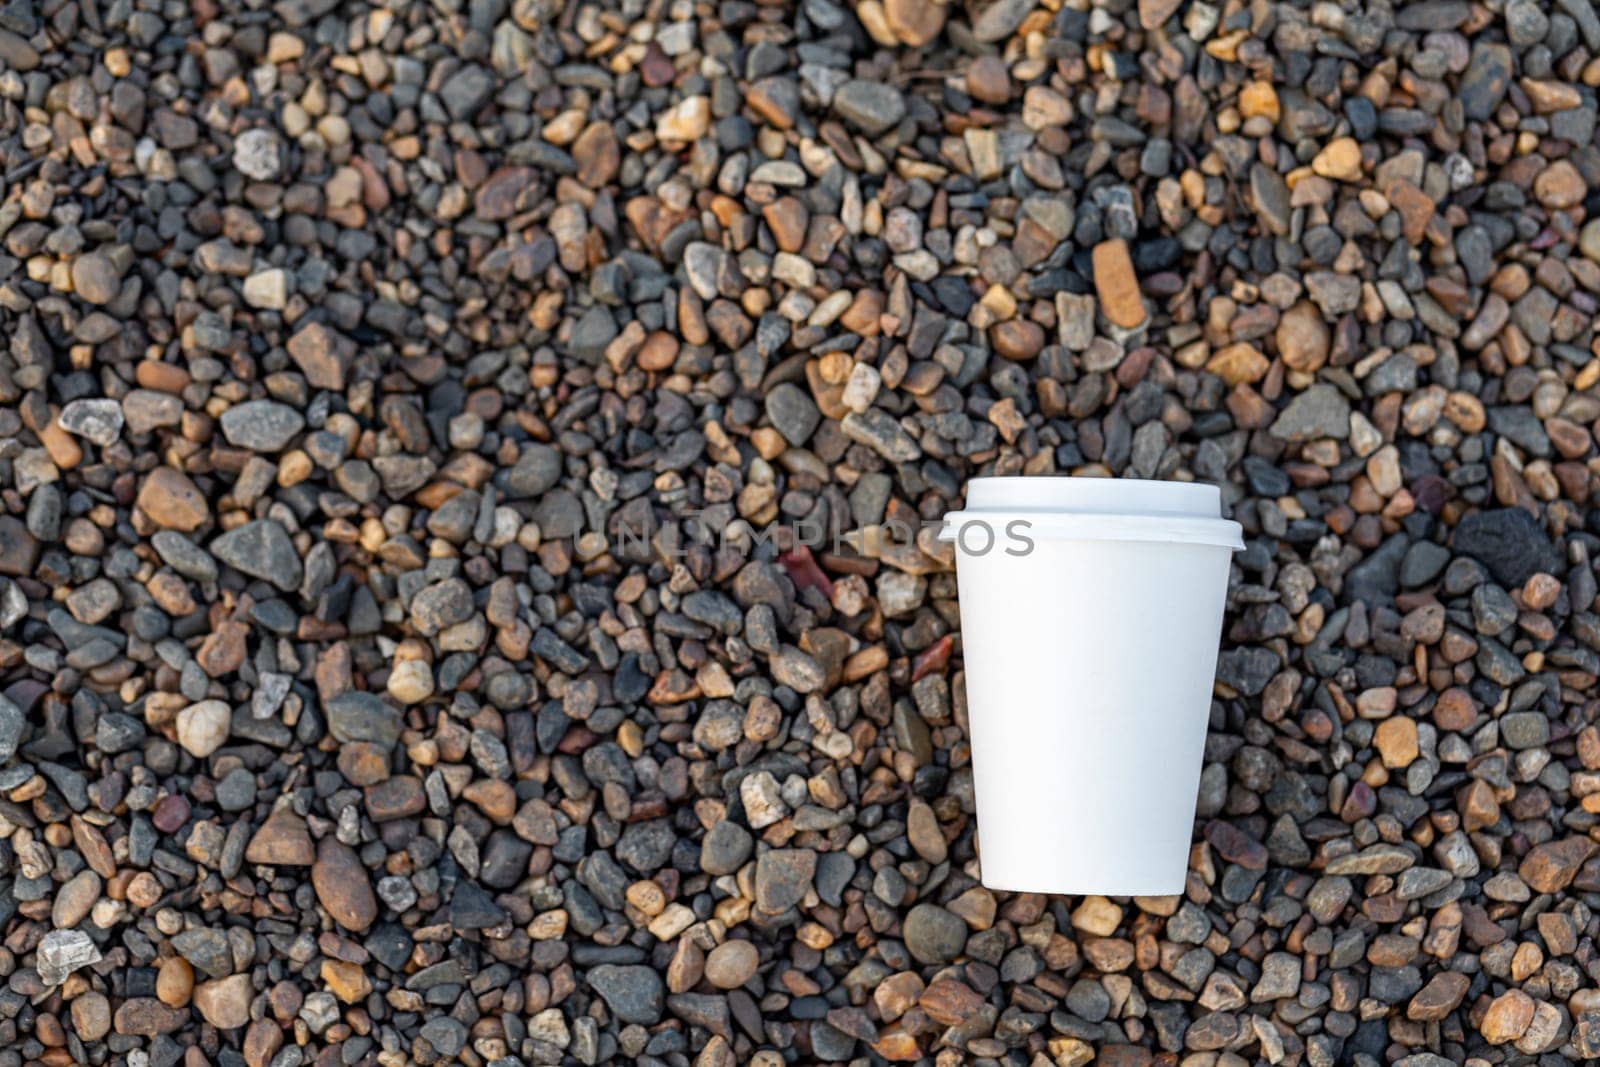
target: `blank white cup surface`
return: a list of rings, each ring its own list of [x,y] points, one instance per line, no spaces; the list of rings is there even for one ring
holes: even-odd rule
[[[946,515],[940,538],[955,543],[968,712],[972,741],[982,883],[994,889],[1064,894],[1165,895],[1183,892],[1232,551],[1243,548],[1239,524],[1222,518],[1219,488],[1195,483],[1064,477],[995,477],[968,481],[965,509]]]

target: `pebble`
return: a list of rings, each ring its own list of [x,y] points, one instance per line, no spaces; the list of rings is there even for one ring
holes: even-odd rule
[[[1257,980],[1251,993],[1251,1002],[1260,1003],[1290,998],[1297,994],[1301,985],[1301,964],[1298,957],[1289,953],[1269,953],[1261,964],[1261,977]]]
[[[440,97],[450,117],[457,121],[471,120],[486,105],[495,88],[494,78],[485,68],[476,64],[466,63],[448,78],[440,89]]]
[[[1345,137],[1333,140],[1320,151],[1312,161],[1312,171],[1319,176],[1341,181],[1356,181],[1362,176],[1362,160],[1359,143],[1352,138]]]
[[[99,962],[104,958],[87,933],[76,930],[54,930],[44,935],[36,950],[38,978],[47,987],[59,986],[72,974],[82,968]]]
[[[1011,360],[1024,361],[1032,359],[1040,353],[1045,341],[1044,331],[1038,324],[1023,320],[1009,320],[994,326],[991,335],[991,341],[997,354]]]
[[[232,713],[228,704],[222,700],[207,699],[188,706],[178,712],[176,720],[176,731],[179,744],[192,756],[203,759],[211,755],[228,740],[231,724]]]
[[[947,5],[926,3],[919,0],[884,0],[883,4],[886,24],[891,32],[901,43],[913,47],[921,47],[930,43],[938,36],[945,23]]]
[[[409,705],[423,702],[435,692],[435,682],[432,669],[424,660],[407,660],[395,664],[386,684],[386,691],[400,703]]]
[[[286,346],[289,355],[304,375],[308,384],[317,389],[343,390],[349,366],[354,356],[354,345],[341,335],[322,322],[311,322],[295,332],[289,339]]]
[[[117,442],[125,423],[122,407],[116,401],[107,399],[78,399],[64,406],[58,417],[61,428],[102,448],[109,447]]]
[[[1522,1036],[1532,1021],[1535,1009],[1534,1000],[1520,990],[1512,989],[1495,998],[1487,1007],[1479,1024],[1479,1030],[1485,1040],[1492,1045],[1499,1045],[1513,1041]]]
[[[1484,42],[1473,47],[1469,63],[1458,84],[1457,91],[1467,118],[1479,121],[1487,119],[1499,105],[1508,90],[1512,71],[1512,51],[1502,44]]]
[[[1349,436],[1350,406],[1348,401],[1333,385],[1317,384],[1298,394],[1271,425],[1270,431],[1274,436],[1286,441],[1307,441],[1322,438],[1342,439]]]
[[[247,303],[254,307],[266,310],[281,311],[287,306],[289,290],[289,273],[279,267],[253,273],[246,278],[241,286],[241,293]]]
[[[806,443],[821,421],[822,416],[816,405],[806,393],[792,383],[781,383],[768,393],[765,400],[765,409],[768,418],[789,444],[798,447]]]
[[[104,994],[91,990],[72,999],[70,1012],[74,1030],[79,1040],[87,1042],[99,1041],[110,1032],[112,1021],[110,1002]]]
[[[1400,769],[1408,766],[1420,756],[1417,721],[1406,717],[1393,717],[1379,724],[1374,734],[1374,743],[1380,754],[1384,766],[1391,769]]]
[[[305,427],[305,421],[299,412],[285,405],[267,400],[255,400],[229,408],[219,420],[224,435],[230,444],[253,451],[269,453],[280,451]]]
[[[959,956],[967,941],[967,928],[965,923],[947,910],[932,904],[922,903],[911,909],[904,921],[904,934],[907,950],[922,963],[947,963]]]
[[[662,113],[656,124],[656,137],[662,141],[683,143],[692,142],[704,135],[710,124],[710,107],[706,96],[689,96],[671,109]]]
[[[311,877],[318,901],[333,920],[346,930],[356,933],[364,932],[378,917],[378,908],[368,875],[355,852],[335,838],[325,837],[317,846],[316,858],[311,868]]]
[[[1449,1016],[1463,1000],[1471,985],[1471,976],[1454,972],[1444,972],[1434,976],[1408,1003],[1406,1011],[1407,1017],[1416,1021],[1440,1021]]]
[[[235,139],[232,159],[234,167],[242,174],[255,181],[268,182],[278,177],[280,162],[280,143],[276,133],[267,129],[255,128],[244,131]]]
[[[187,1009],[180,1010],[166,1006],[150,997],[135,997],[125,1001],[116,1008],[113,1017],[113,1028],[119,1034],[137,1037],[152,1038],[174,1032],[189,1023],[190,1014]]]
[[[250,1021],[250,1003],[253,995],[251,975],[237,974],[228,977],[200,983],[193,989],[193,1004],[205,1021],[220,1030],[231,1030],[243,1027]]]
[[[1495,510],[1472,512],[1457,525],[1454,536],[1454,548],[1457,553],[1471,557],[1484,564],[1495,579],[1505,585],[1520,585],[1536,573],[1559,571],[1559,559],[1536,519],[1521,508],[1500,508]]]
[[[659,1020],[664,1010],[665,990],[660,976],[653,970],[645,966],[603,964],[589,969],[587,976],[588,983],[617,1018],[625,1023],[652,1024]]]
[[[1279,356],[1290,369],[1313,374],[1327,362],[1331,344],[1331,332],[1318,311],[1309,302],[1301,301],[1282,315],[1275,330],[1275,339]]]
[[[1108,937],[1115,933],[1123,918],[1121,908],[1103,896],[1088,896],[1071,912],[1071,924],[1074,928],[1092,936]]]
[[[151,471],[142,484],[135,501],[136,506],[149,521],[158,527],[192,533],[209,521],[211,514],[205,496],[189,477],[174,468],[161,466]]]
[[[1036,5],[1036,0],[997,0],[985,7],[972,25],[972,37],[983,44],[1003,40],[1015,32]]]
[[[209,544],[210,552],[220,561],[249,576],[269,582],[281,590],[290,591],[298,587],[303,574],[301,559],[283,526],[276,519],[253,520],[223,534]]]
[[[976,99],[989,104],[1003,104],[1009,99],[1011,91],[1010,76],[1004,61],[995,56],[979,56],[967,67],[965,78],[966,92]]]
[[[155,995],[165,1005],[175,1008],[182,1008],[189,1003],[195,985],[193,968],[188,961],[180,957],[169,957],[161,963],[156,976]]]
[[[720,989],[734,989],[743,985],[755,976],[760,962],[759,952],[750,941],[734,940],[722,943],[711,950],[706,956],[705,973],[707,980]]]
[[[733,874],[748,860],[753,851],[753,840],[749,832],[734,822],[721,821],[707,831],[703,839],[701,854],[701,869],[715,875]]]
[[[466,1044],[467,1031],[464,1025],[458,1020],[446,1016],[430,1020],[421,1027],[421,1035],[439,1055],[453,1058]]]
[[[1125,329],[1136,329],[1145,322],[1146,312],[1126,241],[1119,238],[1103,242],[1095,246],[1093,254],[1095,284],[1102,314],[1115,326]]]
[[[396,711],[373,694],[350,689],[327,700],[324,705],[329,733],[337,740],[343,743],[373,742],[386,749],[392,748],[399,738],[402,726],[400,718]]]
[[[1558,841],[1544,843],[1531,850],[1518,868],[1518,874],[1535,892],[1556,893],[1567,887],[1576,877],[1579,870],[1600,847],[1583,837],[1569,837]]]
[[[99,251],[78,257],[72,264],[71,275],[73,291],[89,304],[106,305],[116,299],[121,289],[119,271],[109,256]]]
[[[810,888],[815,874],[817,857],[815,852],[799,849],[771,849],[760,854],[757,859],[755,878],[755,904],[761,912],[772,915],[781,914],[798,904]]]
[[[906,110],[902,95],[894,87],[879,82],[864,80],[852,80],[846,82],[835,91],[832,103],[833,109],[844,119],[871,136],[883,134],[893,127],[904,117]]]

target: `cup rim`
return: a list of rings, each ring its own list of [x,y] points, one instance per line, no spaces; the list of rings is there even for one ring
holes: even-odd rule
[[[966,511],[1043,511],[1083,514],[1168,515],[1215,519],[1221,517],[1221,490],[1210,483],[1082,476],[984,476],[970,479],[966,486]]]
[[[981,522],[1011,534],[1016,522],[1027,535],[1056,540],[1108,540],[1206,545],[1237,550],[1244,548],[1240,523],[1222,517],[1220,487],[1209,483],[1065,476],[985,476],[969,479],[966,486],[967,507],[947,513],[937,538],[960,546],[960,532],[968,523]]]

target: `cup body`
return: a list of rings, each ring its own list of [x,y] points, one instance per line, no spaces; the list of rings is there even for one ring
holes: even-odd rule
[[[968,714],[972,740],[982,881],[993,889],[1075,894],[1166,895],[1183,891],[1232,550],[1240,546],[1237,524],[1222,519],[1216,487],[1091,479],[976,479],[969,485],[967,510],[948,517],[943,535],[956,546]]]

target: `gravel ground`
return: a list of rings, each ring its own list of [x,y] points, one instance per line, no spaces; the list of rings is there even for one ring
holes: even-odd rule
[[[1600,776],[1596,312],[1600,305],[1600,17],[1590,0],[1300,2],[687,0],[185,3],[10,0],[0,14],[0,1064],[226,1065],[931,1063],[935,1065],[1557,1063],[1600,1057]],[[944,514],[970,475],[1069,473],[1217,481],[1249,547],[1235,558],[1188,884],[1182,899],[1045,898],[980,887],[954,575],[940,544],[876,536]],[[798,524],[856,533],[813,550],[795,541]]]

